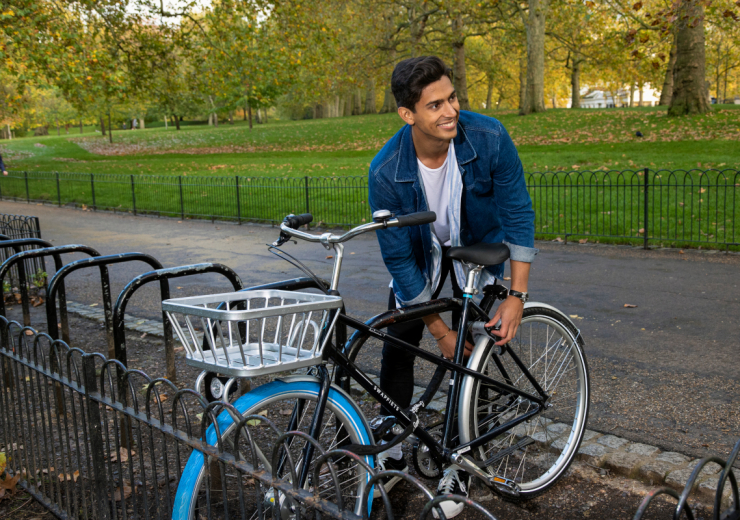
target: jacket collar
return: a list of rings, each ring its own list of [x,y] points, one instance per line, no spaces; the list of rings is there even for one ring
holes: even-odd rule
[[[418,168],[417,159],[413,143],[411,125],[405,125],[401,130],[399,155],[395,177],[395,182],[415,182],[418,178]],[[477,158],[477,154],[466,134],[462,125],[458,122],[458,131],[457,135],[453,140],[455,148],[455,154],[460,165],[466,164]]]

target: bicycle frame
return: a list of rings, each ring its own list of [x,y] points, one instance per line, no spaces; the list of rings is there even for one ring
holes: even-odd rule
[[[451,361],[394,337],[372,326],[374,318],[365,323],[346,315],[343,310],[338,317],[337,334],[346,337],[339,324],[353,328],[363,335],[384,341],[398,348],[405,349],[430,362],[451,371],[444,421],[443,440],[439,441],[430,435],[420,424],[415,412],[429,403],[418,403],[409,414],[386,394],[344,352],[355,338],[354,334],[341,351],[330,343],[325,347],[324,359],[333,361],[338,368],[355,381],[382,405],[393,411],[400,425],[405,428],[410,424],[414,425],[413,434],[430,449],[430,454],[439,467],[452,461],[453,456],[465,453],[485,443],[536,415],[546,406],[549,397],[509,345],[501,346],[501,354],[507,352],[536,391],[537,395],[525,392],[513,386],[502,365],[497,363],[504,377],[509,383],[502,382],[463,366],[465,334],[458,334],[455,355]],[[451,447],[456,404],[459,399],[460,384],[463,376],[470,376],[506,394],[527,400],[535,404],[531,410],[493,429],[465,444]],[[310,435],[314,436],[319,432],[331,382],[328,372],[323,364],[319,369],[319,378],[322,386],[311,423]],[[489,321],[488,314],[468,296],[462,299],[462,312],[459,330],[464,332],[472,321]],[[406,320],[417,319],[440,311],[434,306],[453,307],[447,302],[455,302],[455,299],[441,299],[434,301],[406,307],[403,314]],[[308,476],[308,465],[304,465],[300,478],[300,486],[304,484]],[[309,443],[305,448],[304,460],[310,460],[314,447]],[[288,429],[294,429],[297,415],[294,410]],[[280,288],[280,282],[271,285],[275,288]]]

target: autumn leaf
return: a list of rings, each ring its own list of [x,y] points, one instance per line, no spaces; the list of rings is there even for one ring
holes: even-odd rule
[[[631,304],[626,304],[628,303],[624,304],[624,308],[637,308],[637,305]]]
[[[124,483],[121,490],[121,486],[116,488],[113,495],[113,499],[117,502],[130,497],[132,493],[132,488]]]

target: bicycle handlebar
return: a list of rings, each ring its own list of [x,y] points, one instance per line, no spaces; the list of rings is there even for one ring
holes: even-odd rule
[[[310,242],[318,242],[328,244],[344,242],[360,234],[367,232],[390,227],[403,227],[433,223],[436,219],[436,213],[429,211],[424,212],[419,212],[383,220],[379,222],[373,222],[361,225],[354,228],[341,235],[335,235],[331,233],[325,233],[321,235],[316,235],[295,229],[298,227],[311,222],[313,218],[311,214],[305,214],[297,216],[293,215],[288,215],[280,226],[281,232],[281,238],[273,244],[276,247],[284,243],[283,236],[292,236]]]

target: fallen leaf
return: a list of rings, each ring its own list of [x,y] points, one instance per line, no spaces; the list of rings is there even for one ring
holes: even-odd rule
[[[177,347],[173,349],[173,352],[179,352],[184,350],[184,347],[180,346],[182,347]]]
[[[612,376],[612,380],[616,380],[618,378],[616,376]]]
[[[69,481],[77,482],[77,479],[78,481],[80,475],[78,470],[71,474],[59,474],[58,477],[60,481],[60,482]]]
[[[135,450],[130,451],[124,447],[120,447],[120,462],[127,462],[129,458],[136,454]],[[114,450],[110,455],[110,462],[117,462],[119,459],[119,455]]]
[[[588,241],[588,239],[579,239],[578,242],[580,244],[586,244]]]
[[[41,470],[41,473],[44,474],[49,474],[54,472],[55,468],[53,467],[48,467],[50,468],[45,468]]]
[[[146,337],[147,335],[146,331],[145,333],[144,333],[139,337],[142,339]]]
[[[30,336],[34,335],[34,332],[31,330],[26,330],[25,333],[25,335]]]
[[[561,237],[557,237],[552,241],[557,242],[563,242],[563,239]]]
[[[624,308],[637,308],[637,305],[631,304],[624,304]]]
[[[113,499],[117,502],[130,497],[132,493],[132,488],[124,483],[123,488],[123,493],[120,487],[116,488],[113,495]]]
[[[291,409],[284,409],[279,412],[282,415],[287,416],[291,415],[293,410]]]
[[[639,234],[644,234],[645,231],[644,228],[640,228],[638,231]]]
[[[334,258],[333,255],[328,255],[327,254],[326,259],[332,259]]]
[[[94,307],[98,305],[97,303],[93,303],[95,304],[91,304],[90,307]]]
[[[578,318],[578,315],[576,314],[572,315],[568,315],[572,318]]]
[[[685,254],[685,253],[682,249],[681,251],[680,249],[679,254]]]
[[[7,475],[5,479],[0,480],[0,499],[6,494],[16,494],[16,487],[21,477],[20,474],[13,477],[7,477]]]

